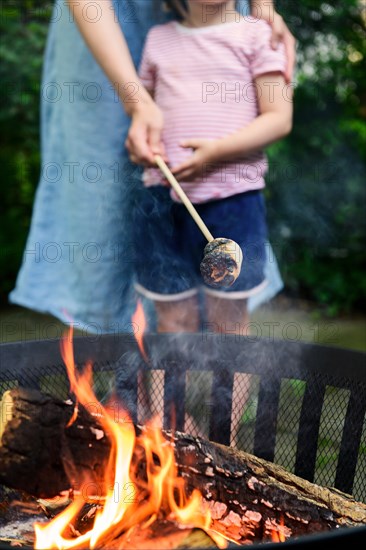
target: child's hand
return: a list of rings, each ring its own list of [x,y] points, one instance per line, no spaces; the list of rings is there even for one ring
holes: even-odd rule
[[[203,176],[207,164],[219,161],[218,160],[218,155],[217,140],[203,139],[195,139],[193,138],[180,143],[180,146],[184,148],[192,148],[194,151],[192,155],[185,161],[171,170],[172,172],[178,180],[187,181],[194,179],[198,176]]]

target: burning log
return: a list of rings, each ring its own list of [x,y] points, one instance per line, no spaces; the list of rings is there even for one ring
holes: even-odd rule
[[[273,531],[285,532],[285,537],[330,530],[343,526],[366,525],[366,505],[355,501],[351,496],[330,488],[321,487],[295,476],[279,466],[260,459],[252,455],[199,438],[178,432],[163,431],[163,435],[174,448],[175,457],[180,475],[186,480],[188,491],[199,489],[211,511],[213,522],[221,532],[226,529],[229,537],[235,540],[242,540],[244,536],[247,541],[268,538]],[[1,406],[0,445],[0,483],[38,497],[48,498],[58,495],[62,490],[72,489],[82,493],[86,501],[94,494],[101,495],[105,492],[103,473],[110,454],[111,446],[109,437],[98,420],[100,413],[97,402],[88,409],[80,405],[75,416],[75,404],[71,401],[62,401],[32,390],[16,389],[4,393]],[[139,438],[145,431],[144,427],[136,426],[137,442],[132,463],[137,465],[134,483],[126,489],[126,498],[143,498],[146,492],[143,450],[139,446]],[[116,418],[116,422],[121,422],[121,418]]]
[[[0,409],[0,482],[9,487],[24,491],[33,496],[47,498],[57,495],[64,490],[75,485],[80,473],[89,474],[90,482],[101,482],[103,469],[110,450],[110,444],[97,422],[96,417],[91,415],[82,407],[78,410],[77,419],[68,429],[74,410],[74,405],[71,400],[66,402],[46,396],[37,391],[18,389],[3,393]]]

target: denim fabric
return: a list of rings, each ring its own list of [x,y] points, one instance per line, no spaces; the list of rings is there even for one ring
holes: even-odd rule
[[[137,283],[148,291],[161,295],[174,295],[203,286],[200,265],[207,241],[184,205],[173,201],[170,196],[170,191],[167,187],[157,186],[144,189],[137,196],[136,205],[133,213],[135,269]],[[250,191],[225,198],[195,205],[197,211],[214,237],[226,237],[238,243],[243,252],[243,264],[239,277],[229,289],[219,288],[221,292],[251,291],[265,281],[264,270],[266,254],[265,250],[268,240],[264,199],[261,191]]]
[[[9,302],[41,312],[49,313],[67,323],[72,320],[77,327],[93,332],[131,331],[130,321],[135,302],[131,250],[131,198],[141,179],[141,170],[130,163],[124,145],[130,121],[125,113],[110,83],[85,44],[72,18],[64,0],[57,0],[51,18],[44,62],[41,95],[41,173],[34,203],[31,226],[15,288],[9,295]],[[169,15],[158,9],[161,0],[113,0],[119,22],[124,32],[135,63],[139,64],[144,38],[151,25],[167,20]],[[96,15],[90,6],[87,16],[91,19]],[[278,279],[273,293],[280,287]]]

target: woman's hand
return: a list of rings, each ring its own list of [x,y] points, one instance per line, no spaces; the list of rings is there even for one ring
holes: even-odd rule
[[[210,163],[217,162],[217,140],[207,139],[189,139],[179,144],[184,148],[190,148],[194,150],[193,154],[185,161],[171,170],[177,179],[183,181],[189,181],[199,176],[203,177]]]
[[[132,118],[132,120],[127,138],[125,144],[132,162],[146,166],[150,166],[155,165],[154,154],[160,154],[164,159],[165,153],[161,138],[161,134],[164,122],[162,112],[150,96],[147,98],[139,99],[139,102],[132,107],[129,112]]]

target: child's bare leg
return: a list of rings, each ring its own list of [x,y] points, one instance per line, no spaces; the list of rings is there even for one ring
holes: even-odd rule
[[[197,332],[199,327],[199,306],[197,297],[193,297],[182,300],[169,302],[154,302],[157,315],[157,331],[160,333]]]
[[[157,316],[157,332],[162,333],[196,332],[199,325],[199,309],[197,297],[193,297],[183,300],[168,302],[154,302]],[[139,405],[139,418],[147,419],[153,415],[162,417],[163,413],[163,403],[162,390],[164,386],[164,371],[154,370],[140,375],[139,382],[139,395],[138,399]]]
[[[246,299],[237,300],[218,298],[207,294],[205,300],[206,316],[207,320],[211,327],[217,332],[221,333],[246,334],[247,326],[249,322],[249,318]]]
[[[206,314],[207,322],[210,323],[210,329],[216,332],[226,334],[224,333],[243,335],[247,335],[249,316],[247,308],[247,300],[239,300],[223,299],[210,296],[206,296]],[[231,422],[231,436],[230,441],[231,445],[236,446],[238,442],[238,437],[240,422],[250,389],[250,376],[245,374],[235,374],[232,400],[233,399]]]
[[[198,332],[200,321],[198,300],[195,296],[184,300],[172,302],[155,302],[155,306],[157,315],[158,333],[177,333],[184,332],[191,333]],[[151,386],[151,391],[153,395],[159,395],[159,388],[162,388],[164,383],[164,373],[160,371],[154,373]],[[194,419],[188,414],[186,414],[186,429],[189,429],[190,434],[195,436],[202,435]]]

